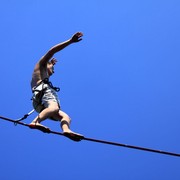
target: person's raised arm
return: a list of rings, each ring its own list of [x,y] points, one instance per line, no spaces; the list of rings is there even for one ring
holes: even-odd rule
[[[40,59],[39,63],[42,65],[46,65],[47,62],[52,58],[54,54],[60,51],[69,45],[73,43],[74,43],[78,42],[82,40],[82,38],[80,38],[84,35],[80,32],[75,33],[69,40],[68,40],[58,44],[54,46]]]

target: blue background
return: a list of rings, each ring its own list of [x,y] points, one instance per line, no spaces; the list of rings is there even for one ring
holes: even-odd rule
[[[60,97],[62,109],[72,117],[72,130],[82,133],[85,137],[89,137],[128,144],[180,153],[179,139],[180,135],[180,80],[180,55],[179,51],[180,45],[180,0],[128,0],[124,1],[116,0],[88,0],[84,1],[34,0],[10,0],[1,2],[0,11],[0,18],[1,26],[0,30],[1,78],[1,87],[0,92],[1,96],[0,115],[15,119],[21,117],[32,109],[30,84],[31,76],[34,66],[41,56],[45,54],[50,47],[71,37],[76,32],[81,30],[84,34],[83,41],[72,45],[55,55],[59,61],[55,68],[56,72],[51,81],[57,86],[61,87]],[[1,180],[34,180],[38,179],[46,180],[50,179],[83,180],[113,180],[136,180],[180,180],[180,157],[175,157],[85,141],[77,143],[63,137],[44,133],[21,126],[15,126],[11,123],[0,120],[0,136],[1,140],[0,157]],[[58,123],[48,120],[43,123],[53,130],[61,131]],[[29,123],[38,113],[34,113],[24,122]]]

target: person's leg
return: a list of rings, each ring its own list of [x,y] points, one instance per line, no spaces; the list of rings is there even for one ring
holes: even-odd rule
[[[48,132],[50,129],[46,127],[41,124],[40,123],[46,119],[48,118],[56,120],[61,122],[61,127],[65,136],[66,136],[72,140],[77,141],[81,141],[79,140],[83,139],[83,135],[81,135],[70,130],[70,122],[71,120],[69,116],[64,112],[59,109],[59,107],[58,103],[51,101],[50,103],[49,101],[48,107],[43,110],[30,124],[30,127],[33,128],[37,128],[41,130],[47,129]]]
[[[83,139],[83,135],[73,132],[70,128],[70,124],[71,120],[69,116],[64,112],[61,110],[59,110],[58,114],[55,114],[52,118],[61,122],[61,127],[64,134],[66,136],[71,139],[77,141],[81,141],[79,140]]]
[[[72,132],[70,129],[70,124],[71,120],[69,116],[64,112],[61,110],[59,110],[58,113],[54,113],[53,116],[50,117],[56,120],[61,122],[61,127],[64,133],[65,132]]]
[[[45,120],[45,119],[50,118],[54,116],[54,114],[58,114],[59,110],[59,108],[58,103],[52,101],[50,102],[49,102],[48,106],[44,110],[40,112],[38,116],[29,124],[32,125],[36,125],[46,127],[41,124],[40,123]]]

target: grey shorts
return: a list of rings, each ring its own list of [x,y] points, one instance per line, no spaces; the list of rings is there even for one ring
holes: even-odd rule
[[[60,109],[60,100],[58,98],[57,92],[53,89],[47,84],[43,84],[41,85],[36,88],[39,91],[35,91],[32,98],[33,102],[33,106],[34,108],[37,112],[41,112],[43,109],[48,107],[49,106],[49,102],[53,102],[52,101],[57,103]]]

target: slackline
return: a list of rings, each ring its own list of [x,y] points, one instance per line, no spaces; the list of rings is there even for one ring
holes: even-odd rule
[[[107,141],[103,140],[96,139],[84,137],[83,136],[81,140],[91,141],[93,142],[106,144],[111,145],[123,147],[128,148],[140,150],[145,151],[156,153],[167,155],[173,156],[180,157],[180,154],[159,150],[148,148],[137,146],[125,144],[114,142]],[[0,120],[1,119],[14,123],[15,125],[17,124],[28,127],[30,128],[29,124],[27,124],[17,120],[15,120],[8,118],[0,116]],[[46,133],[48,133],[58,135],[64,136],[66,137],[63,133],[50,130],[48,130],[50,131]]]

